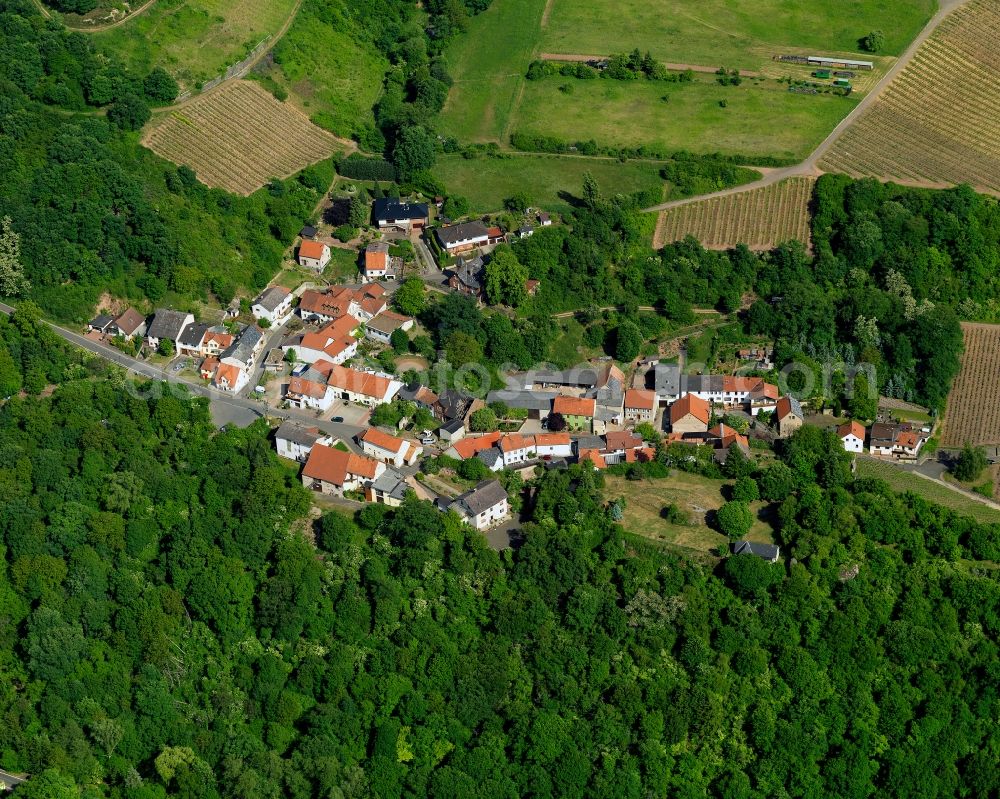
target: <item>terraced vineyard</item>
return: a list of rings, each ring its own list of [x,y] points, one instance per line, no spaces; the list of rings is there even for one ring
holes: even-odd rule
[[[1000,325],[962,323],[964,348],[960,371],[955,380],[948,398],[942,443],[944,447],[961,447],[967,442],[977,445],[1000,444]]]
[[[343,149],[342,143],[332,135],[314,125],[306,116],[289,105],[281,103],[256,83],[245,81],[231,81],[154,121],[146,130],[141,143],[159,155],[175,163],[188,165],[206,185],[225,189],[238,194],[248,195],[275,177],[286,177]]]
[[[872,176],[928,185],[947,185],[967,182],[982,190],[1000,192],[1000,94],[997,90],[997,76],[1000,71],[1000,5],[993,0],[977,0],[951,13],[872,107],[847,130],[820,162],[821,169],[859,176]]]
[[[784,241],[796,239],[809,246],[811,242],[808,206],[812,191],[813,178],[795,177],[766,187],[680,206],[660,212],[653,244],[658,248],[691,235],[700,240],[706,248],[725,249],[743,243],[755,250],[769,249]]]

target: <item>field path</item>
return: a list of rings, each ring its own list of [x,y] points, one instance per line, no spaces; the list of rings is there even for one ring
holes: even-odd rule
[[[817,147],[804,161],[793,166],[775,169],[767,173],[759,180],[716,192],[666,202],[642,210],[649,212],[657,212],[703,200],[734,195],[748,191],[769,186],[790,177],[809,176],[818,176],[824,173],[818,166],[818,162],[859,116],[871,106],[899,73],[908,65],[918,50],[951,12],[971,1],[969,0],[942,0],[940,8],[911,43],[906,50],[872,89]],[[904,181],[892,179],[902,185],[911,185]]]
[[[607,55],[567,54],[544,52],[538,55],[539,60],[563,62],[578,62],[607,61],[611,56]],[[681,63],[663,62],[663,66],[670,71],[684,72],[689,70],[693,72],[711,74],[715,74],[720,67]],[[740,76],[750,78],[759,77],[760,73],[749,70],[740,70]]]
[[[547,26],[555,0],[547,0],[540,23],[540,28],[545,29]]]

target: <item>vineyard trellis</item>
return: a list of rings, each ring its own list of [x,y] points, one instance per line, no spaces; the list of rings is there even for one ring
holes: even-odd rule
[[[963,323],[964,352],[961,359],[961,366],[948,398],[941,443],[946,448],[961,448],[966,442],[976,445],[1000,445],[1000,325],[973,323]]]
[[[785,241],[795,239],[803,242],[807,247],[811,245],[810,222],[808,207],[814,180],[807,177],[793,177],[770,186],[684,205],[661,212],[656,229],[654,245],[658,248],[667,243],[680,240],[691,234],[707,248],[724,249],[742,243],[755,250],[769,249]]]
[[[314,125],[306,116],[289,105],[280,102],[256,83],[245,81],[231,81],[210,94],[198,97],[182,108],[171,112],[152,125],[143,136],[143,144],[171,162],[188,165],[206,185],[246,195],[258,189],[273,177],[286,177],[338,151],[342,147],[335,137]]]

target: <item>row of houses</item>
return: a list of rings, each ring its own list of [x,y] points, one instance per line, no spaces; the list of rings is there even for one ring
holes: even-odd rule
[[[864,453],[866,441],[870,455],[897,460],[916,460],[922,447],[929,437],[929,430],[916,430],[911,423],[874,423],[868,431],[859,421],[851,421],[837,427],[837,433],[846,451],[854,453]]]

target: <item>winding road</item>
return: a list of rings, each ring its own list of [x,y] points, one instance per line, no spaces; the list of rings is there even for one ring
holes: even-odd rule
[[[759,180],[715,192],[669,201],[642,210],[649,212],[658,212],[704,200],[735,195],[769,186],[791,177],[815,177],[823,174],[819,161],[852,124],[874,103],[893,80],[910,62],[920,47],[952,11],[966,4],[970,0],[942,0],[938,10],[904,52],[872,89],[813,151],[804,161],[792,166],[767,170]],[[893,178],[894,182],[906,185],[906,181]]]

